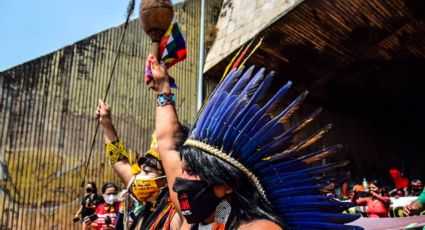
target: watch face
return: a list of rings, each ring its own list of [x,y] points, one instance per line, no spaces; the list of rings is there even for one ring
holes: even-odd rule
[[[166,101],[164,97],[162,95],[159,99],[159,102],[161,105],[165,105]]]
[[[165,94],[159,94],[157,97],[157,104],[161,106],[167,105],[168,103],[170,104],[174,104],[174,94],[172,94],[169,96],[168,96]]]

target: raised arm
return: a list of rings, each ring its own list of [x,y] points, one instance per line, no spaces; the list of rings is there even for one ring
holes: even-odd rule
[[[377,193],[372,191],[371,193],[373,197],[374,197],[379,200],[383,203],[388,206],[390,205],[390,198],[386,196],[381,196],[381,195]]]
[[[156,132],[158,145],[158,149],[167,178],[168,186],[170,191],[170,195],[176,208],[179,210],[179,204],[177,199],[177,195],[173,190],[173,185],[176,177],[181,174],[181,162],[180,155],[177,150],[177,138],[179,134],[180,125],[173,103],[166,103],[166,105],[156,105]],[[157,95],[163,94],[168,95],[172,92],[171,91],[168,75],[165,66],[160,65],[156,60],[152,62],[152,72],[155,82],[155,86],[157,90]]]
[[[119,140],[118,135],[112,122],[111,112],[110,107],[107,103],[100,102],[97,108],[96,114],[99,118],[103,131],[103,137],[105,144],[111,143]],[[122,159],[124,160],[118,161],[112,165],[113,168],[124,184],[127,185],[132,177],[133,176],[130,165],[127,159]]]

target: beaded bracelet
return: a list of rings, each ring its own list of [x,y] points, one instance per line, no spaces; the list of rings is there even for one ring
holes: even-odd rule
[[[174,105],[175,101],[175,98],[173,93],[169,92],[162,92],[164,93],[159,93],[157,94],[157,98],[156,102],[157,106],[163,106],[170,105]]]

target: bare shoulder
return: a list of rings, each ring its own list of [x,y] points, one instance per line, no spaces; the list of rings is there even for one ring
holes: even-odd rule
[[[282,230],[282,228],[280,226],[269,220],[261,219],[263,220],[257,220],[249,223],[241,224],[238,229],[239,230],[265,230],[263,229],[272,230]]]

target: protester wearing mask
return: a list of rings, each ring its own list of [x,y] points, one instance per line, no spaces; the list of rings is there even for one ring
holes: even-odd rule
[[[144,156],[136,160],[131,153],[126,151],[121,141],[119,140],[118,135],[113,124],[109,105],[102,102],[97,107],[97,114],[102,125],[107,156],[110,163],[118,175],[127,186],[127,189],[133,200],[132,216],[134,217],[130,229],[179,229],[181,225],[181,219],[169,198],[169,191],[167,186],[167,182],[162,164],[159,155],[156,150],[157,143],[155,132],[152,136],[152,140],[150,150],[146,152]]]
[[[409,188],[410,192],[409,193],[410,196],[419,196],[422,192],[424,188],[424,185],[422,181],[418,179],[415,179],[411,181]]]
[[[377,218],[388,217],[388,213],[390,204],[390,199],[388,195],[384,192],[380,186],[379,182],[376,180],[372,180],[369,184],[369,193],[367,197],[359,198],[355,200],[353,199],[352,201],[356,202],[357,205],[362,206],[367,206],[366,212],[367,212],[368,217],[373,218]]]
[[[97,193],[97,188],[95,182],[88,182],[85,187],[86,192],[81,203],[80,209],[77,212],[74,218],[75,222],[79,220],[83,221],[82,225],[82,229],[85,230],[89,230],[90,226],[85,224],[83,220],[85,219],[85,217],[89,216],[95,213],[95,210],[101,199]]]
[[[111,183],[105,183],[102,187],[102,197],[104,202],[100,203],[97,207],[94,214],[85,217],[84,220],[86,224],[90,224],[91,229],[100,230],[108,230],[115,229],[115,225],[117,217],[119,211],[119,207],[120,203],[116,201],[116,197],[118,193],[118,188],[115,184]]]
[[[300,104],[300,98],[283,111],[279,110],[280,116],[272,121],[270,115],[259,116],[264,112],[282,107],[278,105],[287,87],[282,87],[272,101],[265,97],[266,92],[271,84],[273,73],[265,76],[263,69],[252,75],[253,67],[242,74],[242,68],[229,73],[210,96],[198,115],[188,138],[181,149],[176,142],[180,126],[174,105],[174,96],[171,92],[170,81],[164,64],[160,65],[152,54],[152,73],[155,81],[156,97],[156,127],[158,142],[158,148],[167,177],[168,186],[172,191],[170,196],[186,220],[181,229],[186,230],[262,229],[272,230],[283,229],[358,229],[357,226],[343,225],[359,217],[355,214],[341,214],[342,210],[351,207],[352,203],[339,202],[330,197],[321,194],[321,188],[329,188],[330,182],[337,181],[333,176],[323,177],[322,171],[328,172],[345,164],[312,165],[338,149],[338,146],[329,147],[307,155],[300,150],[311,145],[317,138],[303,142],[292,142],[295,133],[314,118],[317,111],[297,125],[286,129],[289,133],[284,133],[283,124],[274,122],[289,117]],[[298,159],[293,153],[301,154]],[[280,153],[279,157],[271,156]]]

